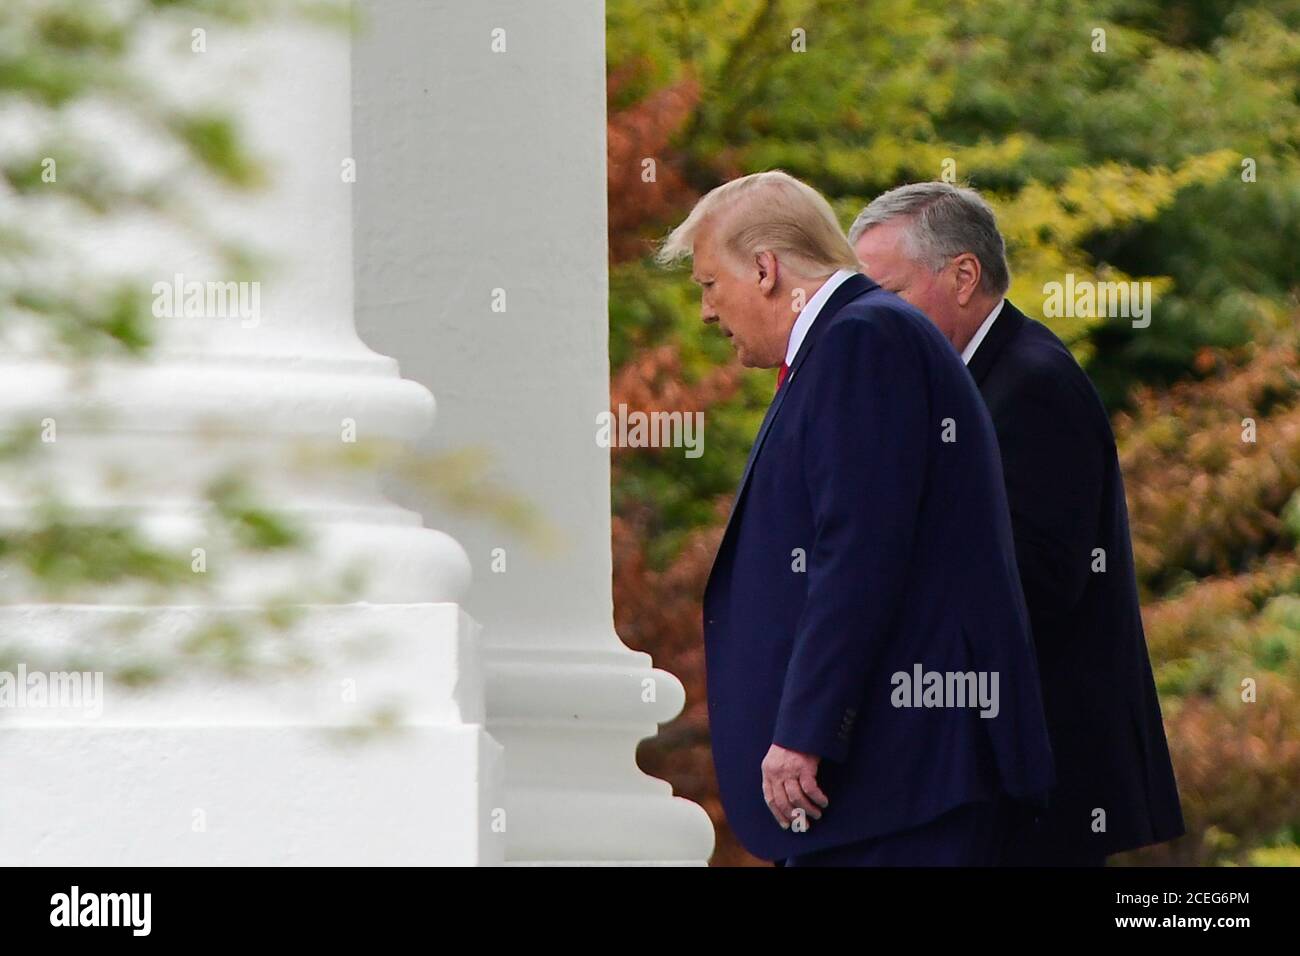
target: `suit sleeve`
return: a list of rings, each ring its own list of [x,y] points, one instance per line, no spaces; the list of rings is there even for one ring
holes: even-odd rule
[[[848,321],[831,327],[818,347],[820,363],[803,371],[799,386],[810,389],[802,455],[814,521],[814,537],[807,550],[808,595],[797,628],[773,737],[778,746],[839,761],[847,757],[854,718],[875,653],[879,650],[901,601],[925,478],[929,440],[941,424],[930,421],[930,390],[919,344],[908,341],[906,325],[885,319],[874,322]]]
[[[1087,397],[1075,390],[1069,381],[1044,370],[1035,370],[1014,390],[996,426],[1011,514],[1017,561],[1027,606],[1034,620],[1058,618],[1076,606],[1088,585],[1094,550],[1098,545],[1098,528],[1107,454],[1106,437],[1096,428]]]

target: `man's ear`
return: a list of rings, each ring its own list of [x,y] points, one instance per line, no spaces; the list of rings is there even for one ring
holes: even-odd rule
[[[754,263],[758,274],[760,291],[765,295],[771,295],[776,291],[779,275],[779,267],[777,259],[773,253],[765,250],[756,253],[754,257]]]
[[[958,304],[965,307],[978,289],[982,273],[981,266],[977,257],[971,253],[962,253],[954,259],[955,292]]]

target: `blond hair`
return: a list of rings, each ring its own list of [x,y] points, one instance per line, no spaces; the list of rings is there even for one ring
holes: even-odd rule
[[[769,251],[798,274],[811,277],[828,274],[842,268],[857,271],[861,266],[826,199],[810,186],[779,169],[740,177],[714,188],[698,201],[686,219],[665,238],[655,258],[662,264],[672,264],[691,255],[698,231],[706,221],[717,221],[723,246],[739,261],[748,261],[758,252]]]

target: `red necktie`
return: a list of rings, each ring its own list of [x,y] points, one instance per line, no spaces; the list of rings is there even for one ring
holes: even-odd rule
[[[789,367],[787,363],[783,361],[778,372],[777,381],[777,390],[779,391],[789,372]]]

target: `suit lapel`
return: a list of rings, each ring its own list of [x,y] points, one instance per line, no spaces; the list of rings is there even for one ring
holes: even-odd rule
[[[967,366],[977,385],[981,385],[1004,348],[1018,333],[1028,319],[1007,299],[985,338],[976,349]]]
[[[798,372],[833,317],[844,305],[876,287],[876,283],[863,274],[856,274],[843,282],[828,299],[814,320],[799,348],[786,379],[769,406],[754,442],[735,494],[727,524],[728,531],[747,484],[755,462],[775,418],[779,412]]]

